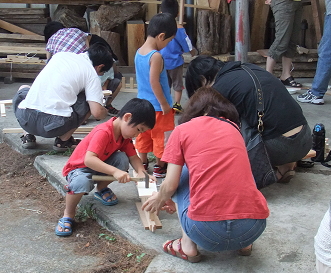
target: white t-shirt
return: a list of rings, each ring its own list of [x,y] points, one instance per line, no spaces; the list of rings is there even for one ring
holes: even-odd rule
[[[33,83],[25,99],[17,106],[22,109],[28,108],[38,110],[45,113],[67,117],[71,116],[72,110],[71,106],[77,101],[77,96],[81,91],[85,90],[86,98],[87,101],[93,101],[103,105],[103,95],[98,75],[88,57],[86,58],[87,53],[77,54],[69,52],[60,52],[55,54],[49,62],[39,74]]]
[[[330,218],[330,211],[328,210],[324,216],[321,222],[320,226],[316,235],[314,239],[314,243],[315,253],[317,259],[324,264],[329,267],[331,267],[331,239]]]

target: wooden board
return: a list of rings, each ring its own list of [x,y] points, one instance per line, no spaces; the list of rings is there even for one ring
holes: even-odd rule
[[[95,127],[79,127],[79,129],[78,127],[74,133],[75,134],[87,134],[92,131],[92,129]],[[23,133],[23,129],[21,128],[3,128],[2,132],[5,134],[12,133]]]
[[[12,54],[12,53],[19,54],[34,54],[32,53],[46,55],[46,52],[45,47],[39,47],[35,46],[31,47],[23,46],[2,46],[1,44],[0,49],[0,53],[5,53]]]
[[[44,36],[38,35],[33,35],[15,34],[10,34],[0,33],[0,39],[13,40],[24,40],[35,41],[39,41],[44,42]]]
[[[145,40],[145,25],[143,21],[141,20],[133,20],[131,21],[127,21],[127,26],[128,56],[128,62],[129,66],[133,66],[134,64],[134,58],[137,50],[144,44]]]
[[[268,17],[269,11],[269,5],[267,5],[262,1],[254,1],[254,14],[252,19],[251,28],[251,51],[254,51],[264,47],[265,37],[266,25]]]
[[[12,24],[0,19],[0,28],[2,28],[6,30],[14,33],[18,33],[28,35],[39,35],[35,33],[27,30],[25,29]]]

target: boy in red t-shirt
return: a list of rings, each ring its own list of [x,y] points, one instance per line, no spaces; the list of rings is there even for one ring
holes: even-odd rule
[[[88,193],[93,190],[96,183],[96,191],[93,197],[106,206],[116,205],[118,200],[114,193],[108,187],[109,181],[92,181],[92,175],[111,175],[115,177],[119,183],[126,183],[130,181],[130,177],[127,171],[129,170],[129,162],[138,174],[138,177],[144,177],[144,167],[136,151],[131,139],[136,137],[141,133],[153,128],[155,124],[155,111],[153,106],[149,101],[142,99],[134,98],[125,104],[118,116],[112,118],[106,122],[97,126],[81,141],[72,154],[63,169],[63,174],[69,183],[66,187],[67,191],[66,198],[66,206],[63,217],[59,221],[55,229],[55,234],[59,236],[68,236],[72,234],[73,219],[75,215],[76,207],[83,195]],[[151,176],[152,180],[156,181],[155,177]]]

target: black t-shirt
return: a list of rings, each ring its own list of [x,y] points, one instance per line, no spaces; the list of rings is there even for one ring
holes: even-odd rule
[[[262,119],[264,124],[263,139],[272,139],[281,135],[301,125],[308,124],[298,103],[294,100],[280,80],[275,77],[265,70],[254,64],[244,64],[248,67],[255,73],[260,82],[263,91],[264,107],[264,116]],[[221,68],[216,77],[213,87],[221,94],[234,104],[241,118],[245,119],[248,124],[253,128],[257,128],[258,121],[256,101],[257,97],[256,90],[253,80],[247,72],[240,67],[241,62],[228,62]]]

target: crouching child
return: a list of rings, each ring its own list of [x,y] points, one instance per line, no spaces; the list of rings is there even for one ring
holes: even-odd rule
[[[130,177],[128,173],[129,163],[138,174],[138,177],[144,177],[144,167],[141,160],[137,154],[132,139],[144,132],[153,128],[155,124],[155,112],[154,108],[150,102],[144,99],[134,98],[125,104],[117,116],[95,127],[79,144],[70,157],[63,169],[63,174],[68,182],[66,198],[66,204],[63,216],[59,221],[55,229],[55,234],[59,236],[71,236],[76,208],[83,195],[87,194],[93,190],[96,183],[96,191],[93,197],[98,200],[104,205],[109,206],[116,205],[118,201],[117,197],[108,186],[109,181],[92,181],[92,175],[111,175],[115,177],[119,183],[126,183],[130,181]],[[150,176],[150,178],[156,181],[156,177]]]

